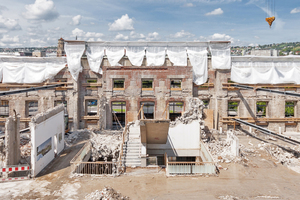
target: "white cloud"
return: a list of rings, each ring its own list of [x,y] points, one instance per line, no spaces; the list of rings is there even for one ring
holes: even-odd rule
[[[32,22],[42,22],[55,20],[59,15],[55,8],[54,3],[52,0],[36,0],[34,4],[25,5],[26,12],[22,13],[24,17]]]
[[[222,34],[216,33],[208,37],[209,40],[220,40],[229,41],[233,41],[234,40],[231,36],[224,34]]]
[[[148,33],[147,37],[146,38],[147,41],[158,40],[159,38],[159,33],[155,32],[151,33]]]
[[[260,39],[260,37],[258,36],[254,36],[255,39]]]
[[[182,6],[184,7],[194,7],[193,3],[187,3]]]
[[[124,36],[123,34],[118,33],[115,38],[117,40],[128,40],[129,37],[128,36]]]
[[[300,8],[294,8],[293,11],[292,9],[290,13],[292,14],[299,13],[300,12]]]
[[[90,32],[86,32],[78,28],[75,28],[72,32],[72,33],[71,37],[76,38],[74,37],[78,37],[79,40],[87,40],[93,38],[93,39],[98,38],[98,39],[104,35],[102,33]]]
[[[6,32],[14,30],[21,30],[21,28],[17,20],[13,19],[4,18],[1,14],[0,16],[0,30],[2,30],[2,32]]]
[[[211,12],[204,14],[208,16],[211,15],[219,15],[223,14],[223,10],[220,8],[218,8],[216,9]]]
[[[183,31],[185,30],[181,30],[181,31],[176,33],[173,35],[171,35],[172,37],[177,38],[189,37],[193,37],[195,35],[188,32]]]
[[[19,37],[17,36],[11,37],[8,35],[4,35],[2,39],[0,41],[3,43],[9,44],[10,43],[18,43],[19,41]]]
[[[110,23],[108,24],[109,26],[109,31],[119,31],[130,30],[134,30],[133,25],[133,19],[130,19],[128,15],[126,14],[124,15],[119,19],[115,20],[114,23]]]
[[[76,15],[78,16],[74,16],[72,19],[72,22],[69,24],[74,25],[80,25],[82,17],[81,15]]]
[[[3,12],[1,11],[8,10],[8,8],[4,6],[1,6],[0,4],[0,14]]]
[[[35,46],[41,46],[41,44],[45,44],[46,42],[44,40],[40,39],[32,39],[31,37],[30,42],[30,43],[34,45]]]
[[[135,39],[143,39],[147,37],[143,34],[139,34],[133,31],[131,31],[130,34],[130,38]]]

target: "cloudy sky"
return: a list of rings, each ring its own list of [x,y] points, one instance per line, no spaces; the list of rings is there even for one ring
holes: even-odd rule
[[[74,40],[77,35],[78,40],[95,41],[195,41],[228,40],[232,41],[233,45],[252,45],[299,41],[300,23],[300,0],[294,0],[179,0],[56,0],[0,0],[0,47],[7,47],[56,46],[59,38]],[[275,15],[276,19],[271,29],[264,19],[270,15]],[[267,8],[267,1],[275,1],[275,12]]]

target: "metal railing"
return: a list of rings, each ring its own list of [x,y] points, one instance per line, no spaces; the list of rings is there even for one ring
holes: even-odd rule
[[[214,174],[216,173],[216,169],[215,164],[214,162],[171,162],[167,161],[167,174],[172,175],[179,175],[198,174]]]
[[[77,162],[72,166],[76,166],[74,170],[73,169],[73,173],[82,174],[115,174],[117,169],[117,163],[115,162]]]

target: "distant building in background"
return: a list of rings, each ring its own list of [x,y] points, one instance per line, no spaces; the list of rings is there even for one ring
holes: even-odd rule
[[[30,56],[31,57],[32,56],[32,52],[19,52],[20,54],[20,56]]]
[[[36,51],[32,52],[32,57],[46,57],[46,51],[44,51],[34,50]]]
[[[251,50],[251,56],[278,56],[278,50],[272,49],[270,50]]]
[[[60,57],[65,56],[64,45],[64,40],[65,39],[61,38],[59,39],[58,40],[57,53],[57,57]]]

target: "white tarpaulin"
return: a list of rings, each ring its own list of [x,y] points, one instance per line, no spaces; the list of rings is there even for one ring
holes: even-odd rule
[[[147,47],[146,55],[147,61],[147,66],[162,66],[164,64],[165,60],[166,50],[165,52],[165,47],[155,46],[157,47],[152,46],[151,47]]]
[[[48,79],[52,78],[60,71],[64,68],[66,64],[66,60],[64,57],[58,58],[28,58],[16,57],[12,58],[12,57],[7,58],[3,57],[4,58],[0,58],[0,78],[3,77],[2,83],[41,83]]]
[[[103,59],[105,46],[103,44],[102,46],[96,43],[88,43],[87,49],[86,53],[88,62],[91,70],[96,73],[102,74],[102,69],[100,66],[102,62]]]
[[[186,47],[184,46],[171,46],[167,48],[167,53],[168,57],[175,67],[176,66],[187,66],[187,56]]]
[[[188,56],[192,66],[193,66],[193,82],[198,85],[200,85],[204,83],[206,83],[208,77],[207,60],[207,52],[206,47],[194,47],[192,48],[188,48],[187,50]]]
[[[85,48],[85,43],[76,43],[78,42],[71,43],[67,43],[69,42],[65,43],[65,48],[67,59],[68,64],[68,68],[74,80],[77,81],[79,73],[82,71],[81,62],[81,58],[84,52]]]
[[[238,83],[249,84],[272,84],[291,83],[300,84],[300,62],[261,62],[255,62],[250,61],[246,62],[232,62],[231,76],[231,80]]]
[[[124,47],[118,46],[109,46],[106,48],[106,52],[107,58],[111,66],[120,66],[120,64],[118,63],[122,58],[124,55]]]
[[[210,43],[209,46],[211,52],[212,58],[212,68],[215,69],[230,69],[231,67],[231,58],[230,47],[230,43]]]
[[[126,55],[130,61],[132,65],[137,66],[141,66],[145,55],[145,47],[139,46],[128,46],[130,47],[126,47]]]

